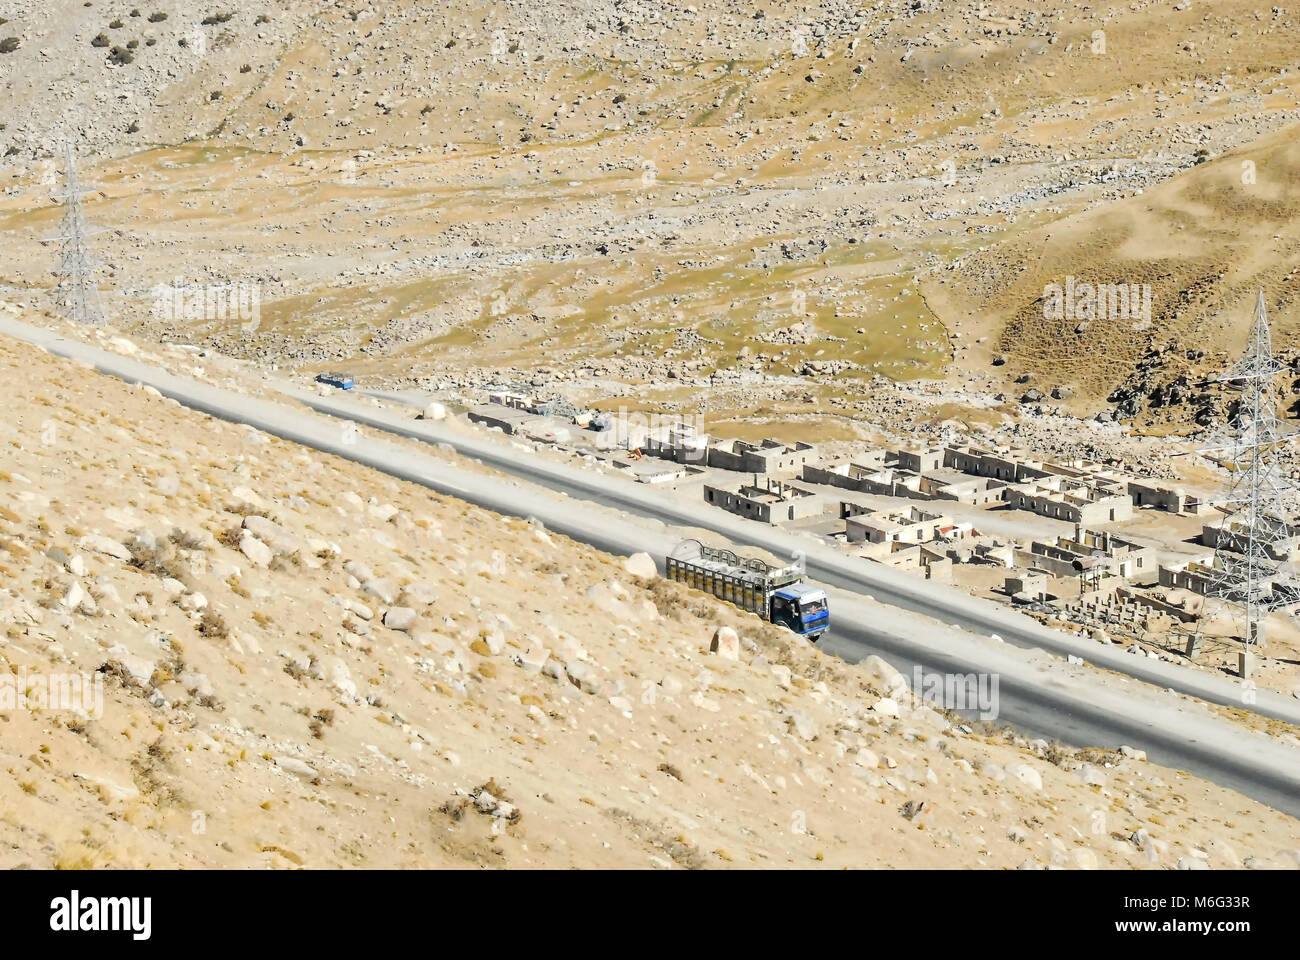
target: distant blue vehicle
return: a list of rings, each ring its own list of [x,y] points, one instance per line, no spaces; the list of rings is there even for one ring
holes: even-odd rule
[[[354,380],[350,375],[335,373],[321,373],[316,378],[316,382],[322,383],[343,390],[350,390],[354,388]]]

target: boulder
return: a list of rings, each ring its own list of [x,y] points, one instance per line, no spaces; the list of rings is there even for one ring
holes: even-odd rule
[[[127,547],[111,538],[97,534],[89,534],[80,539],[79,546],[83,549],[110,556],[116,559],[125,561],[131,559],[131,554]]]
[[[384,613],[383,620],[384,625],[392,629],[406,632],[410,632],[418,620],[415,609],[408,607],[391,607]]]
[[[80,606],[87,595],[81,584],[77,582],[73,582],[64,595],[61,601],[63,608],[69,611],[74,611]]]
[[[426,606],[435,602],[436,594],[432,586],[425,583],[415,582],[401,587],[400,599],[403,604],[414,606]]]
[[[376,578],[363,582],[361,588],[365,593],[374,596],[387,605],[395,602],[397,590],[393,580],[385,578]]]
[[[872,707],[873,712],[883,716],[894,717],[899,717],[899,707],[896,701],[889,697],[878,700]]]
[[[1105,787],[1107,783],[1107,777],[1102,770],[1091,764],[1083,764],[1078,771],[1078,775],[1083,782],[1090,786]]]
[[[178,606],[186,612],[197,612],[205,609],[208,605],[208,600],[204,594],[198,591],[186,594],[180,597],[178,601]]]
[[[1043,787],[1042,777],[1038,770],[1027,764],[1010,764],[1005,769],[1006,773],[1014,777],[1027,786],[1036,791],[1041,791]]]
[[[328,656],[321,661],[320,668],[322,676],[331,686],[338,693],[349,698],[355,699],[357,695],[356,685],[345,662],[337,656]]]
[[[623,564],[625,570],[632,576],[644,579],[654,579],[657,575],[657,570],[654,560],[648,553],[638,552],[626,558]]]
[[[251,489],[242,486],[234,489],[231,493],[228,503],[237,512],[244,512],[252,510],[266,511],[267,503]]]
[[[710,646],[710,652],[716,654],[725,659],[738,660],[740,652],[740,643],[739,638],[735,630],[728,626],[720,626],[714,632]]]
[[[319,778],[316,770],[306,763],[295,758],[284,756],[274,756],[276,766],[305,780],[311,781]]]
[[[359,582],[364,583],[373,579],[375,575],[369,566],[361,562],[353,560],[344,561],[343,570],[356,578]]]
[[[264,543],[268,545],[276,555],[290,555],[300,550],[300,543],[294,534],[263,516],[251,515],[245,517],[242,526]]]
[[[255,566],[263,567],[268,565],[275,555],[270,547],[250,533],[246,532],[240,539],[238,550]]]
[[[789,715],[789,723],[792,732],[802,740],[811,741],[817,737],[817,727],[811,716],[801,711],[795,711]]]
[[[367,605],[359,601],[348,598],[344,600],[343,605],[345,609],[354,614],[361,619],[368,621],[373,619],[374,614],[372,609]]]
[[[564,671],[571,683],[586,693],[597,695],[601,693],[601,684],[597,678],[595,669],[589,664],[579,661],[570,660],[564,664]]]
[[[860,662],[859,667],[878,680],[885,691],[892,694],[907,686],[907,682],[902,673],[877,655],[871,655]]]

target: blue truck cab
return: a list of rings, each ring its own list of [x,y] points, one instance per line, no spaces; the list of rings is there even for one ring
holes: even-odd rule
[[[800,582],[781,587],[773,592],[770,603],[770,620],[814,641],[824,633],[829,625],[829,614],[828,599],[823,589]]]

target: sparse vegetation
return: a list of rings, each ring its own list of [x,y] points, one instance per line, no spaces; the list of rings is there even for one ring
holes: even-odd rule
[[[105,34],[101,32],[94,37],[91,41],[91,45],[95,47],[108,47],[110,44],[110,38]]]
[[[20,41],[18,37],[10,36],[0,40],[0,53],[8,54],[13,52],[18,49],[20,45]]]
[[[198,631],[202,636],[211,638],[224,639],[229,636],[229,629],[222,615],[212,610],[206,610],[200,620]]]

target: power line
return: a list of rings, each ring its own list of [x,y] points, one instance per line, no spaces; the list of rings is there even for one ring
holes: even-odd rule
[[[87,325],[104,325],[105,320],[94,270],[97,263],[90,255],[88,240],[89,233],[81,207],[81,195],[95,189],[81,184],[76,169],[72,141],[66,141],[64,153],[64,189],[54,195],[63,199],[63,213],[60,236],[53,238],[61,241],[60,255],[57,270],[56,303],[68,320]]]
[[[1241,605],[1245,614],[1245,629],[1238,673],[1243,679],[1250,674],[1253,652],[1264,644],[1266,619],[1271,611],[1300,603],[1300,590],[1288,561],[1294,544],[1293,529],[1286,519],[1285,501],[1294,488],[1283,476],[1278,456],[1280,446],[1296,435],[1286,430],[1277,414],[1276,375],[1288,368],[1273,356],[1263,291],[1259,291],[1255,318],[1244,357],[1215,380],[1241,392],[1227,442],[1203,448],[1202,452],[1220,451],[1217,460],[1231,473],[1228,485],[1220,500],[1227,509],[1218,533],[1212,567],[1207,573],[1206,596]]]

